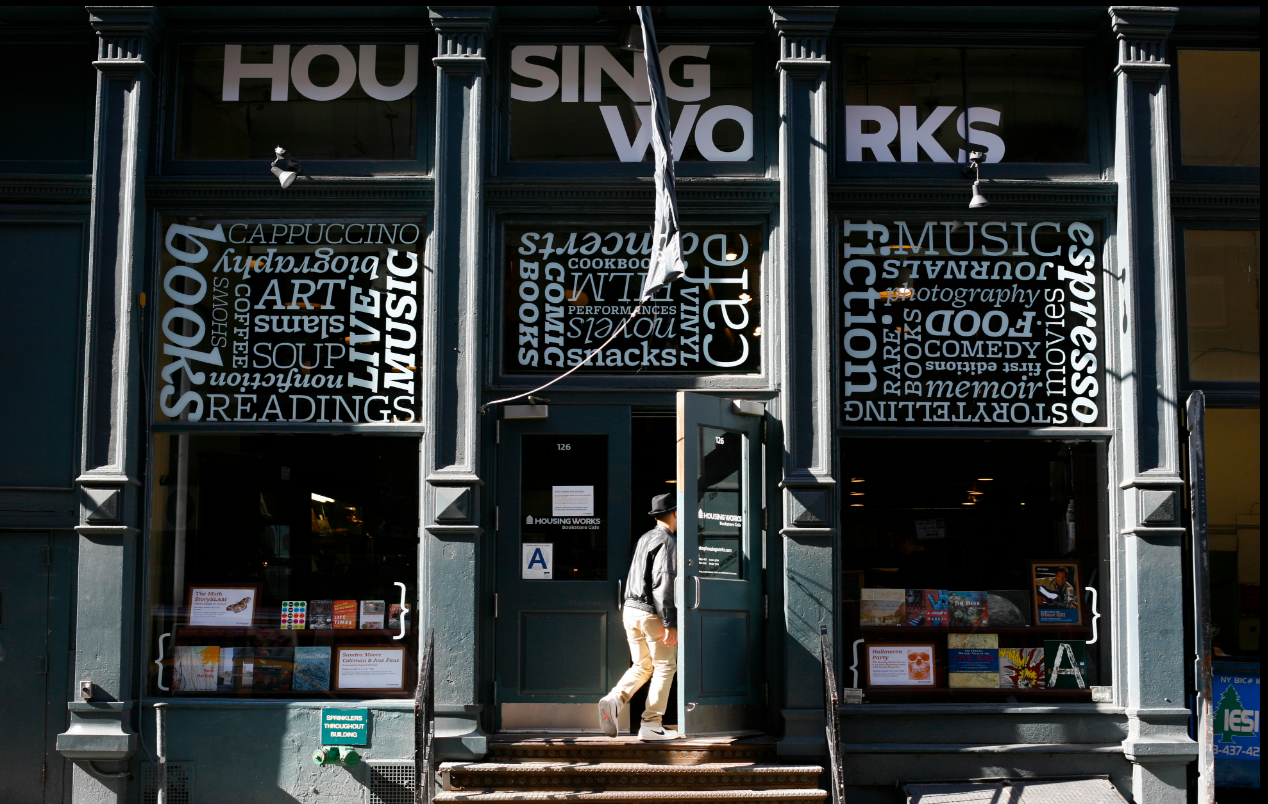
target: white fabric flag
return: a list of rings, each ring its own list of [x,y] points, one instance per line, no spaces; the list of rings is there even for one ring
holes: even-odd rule
[[[651,117],[653,130],[651,140],[654,154],[655,210],[651,255],[642,290],[642,299],[646,299],[685,274],[677,209],[673,154],[668,106],[659,56],[659,50],[652,20],[651,7],[640,6],[636,8],[641,24],[651,100]]]

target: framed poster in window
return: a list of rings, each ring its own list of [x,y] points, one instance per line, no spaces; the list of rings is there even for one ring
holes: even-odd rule
[[[1078,564],[1072,561],[1031,561],[1029,575],[1033,599],[1034,623],[1038,626],[1050,625],[1071,626],[1084,625],[1079,591],[1081,587]]]
[[[868,687],[936,687],[936,676],[934,670],[935,648],[934,643],[921,642],[898,644],[865,644]]]
[[[405,678],[404,672],[406,653],[405,648],[387,648],[375,646],[341,646],[336,649],[336,690],[403,690]]]
[[[188,596],[188,624],[192,626],[241,628],[250,628],[254,623],[259,588],[255,586],[190,586]]]

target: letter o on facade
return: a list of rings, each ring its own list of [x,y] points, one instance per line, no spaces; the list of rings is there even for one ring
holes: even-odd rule
[[[535,301],[539,296],[539,290],[535,283],[530,281],[526,281],[521,283],[519,291],[521,298],[526,301]]]
[[[987,335],[991,337],[1001,337],[1007,330],[1009,322],[1008,316],[1000,310],[993,310],[983,316],[981,324],[982,331]],[[991,324],[993,318],[998,317],[1000,323],[997,328],[993,328]]]
[[[753,156],[753,113],[735,105],[721,105],[703,112],[696,124],[694,137],[698,149],[707,161],[749,161]],[[741,145],[733,151],[727,152],[715,147],[713,134],[714,128],[719,122],[726,119],[733,120],[740,125],[743,133]]]
[[[980,318],[976,312],[972,310],[963,310],[956,314],[953,324],[954,329],[957,334],[963,336],[971,336],[977,333],[981,324]],[[967,319],[971,321],[971,326],[966,325],[962,325],[962,321]]]
[[[551,283],[546,286],[544,294],[547,302],[554,304],[559,304],[563,302],[564,298],[564,289],[562,285],[558,283]]]
[[[875,335],[869,330],[856,328],[848,331],[845,336],[844,341],[844,346],[847,353],[850,357],[858,359],[864,359],[870,357],[875,354],[877,343]],[[852,345],[854,340],[861,337],[867,341],[867,345],[865,349],[857,349]]]
[[[349,48],[342,45],[308,45],[300,49],[291,65],[291,80],[297,91],[306,98],[319,101],[329,101],[341,97],[351,89],[357,77],[357,63]],[[323,55],[333,57],[338,64],[338,72],[334,82],[327,87],[319,87],[312,82],[309,75],[311,63],[315,58]]]
[[[164,287],[169,297],[179,304],[194,305],[201,301],[205,296],[207,285],[206,279],[196,271],[186,266],[178,265],[168,271],[164,279]],[[183,277],[193,280],[199,284],[199,289],[194,293],[186,293],[174,290],[172,286],[172,280],[177,277]]]
[[[201,317],[193,310],[178,307],[170,310],[164,317],[162,324],[163,333],[176,345],[188,348],[195,346],[202,341],[206,329],[205,324]],[[171,324],[174,318],[180,318],[193,322],[197,327],[197,335],[185,335],[173,332],[171,328]]]
[[[522,322],[529,323],[535,323],[539,317],[539,312],[535,304],[527,302],[521,304],[519,315]]]
[[[1080,397],[1075,399],[1071,406],[1071,414],[1080,422],[1086,424],[1091,424],[1095,421],[1099,413],[1099,409],[1096,403],[1085,397]]]

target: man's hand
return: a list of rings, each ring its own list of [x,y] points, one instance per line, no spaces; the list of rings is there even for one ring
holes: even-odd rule
[[[677,645],[678,641],[677,632],[677,628],[665,628],[664,631],[662,641],[668,647],[673,647]]]

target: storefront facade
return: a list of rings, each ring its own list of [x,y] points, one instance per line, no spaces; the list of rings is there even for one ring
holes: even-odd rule
[[[5,744],[23,771],[6,792],[13,801],[154,801],[161,711],[169,788],[194,801],[400,801],[429,726],[441,759],[480,759],[494,735],[591,729],[595,703],[629,664],[620,624],[621,584],[651,496],[677,491],[683,643],[671,720],[691,735],[768,734],[786,763],[826,761],[821,631],[828,633],[843,693],[839,746],[850,801],[902,801],[901,785],[924,780],[1104,776],[1132,802],[1200,801],[1206,762],[1258,758],[1258,622],[1258,9],[1137,8],[964,9],[674,7],[654,12],[668,87],[687,272],[595,358],[549,390],[499,405],[578,365],[634,307],[650,250],[651,156],[644,54],[620,45],[632,18],[624,9],[452,7],[355,8],[17,10],[4,30],[23,87],[0,176],[14,389],[6,397],[4,650],[23,725]],[[1209,727],[1230,749],[1202,755],[1193,710],[1214,654],[1213,694],[1242,680]],[[414,698],[432,633],[435,723],[417,722]],[[313,752],[347,738],[366,761],[355,767],[314,764]],[[1221,783],[1249,784],[1245,763]]]

